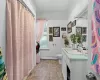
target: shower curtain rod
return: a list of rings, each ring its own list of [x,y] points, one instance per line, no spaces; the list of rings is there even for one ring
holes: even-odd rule
[[[23,0],[16,0],[19,1],[28,11],[32,14],[33,18],[35,16],[26,4]]]

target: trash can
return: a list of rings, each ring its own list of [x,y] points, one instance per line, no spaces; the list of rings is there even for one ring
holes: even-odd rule
[[[59,61],[59,64],[62,64],[62,54],[58,54],[57,57]]]
[[[86,75],[87,80],[97,80],[96,76],[92,73],[90,71],[90,73]]]

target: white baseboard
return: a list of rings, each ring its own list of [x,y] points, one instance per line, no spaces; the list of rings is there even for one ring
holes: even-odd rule
[[[47,56],[49,57],[41,57],[41,59],[52,59],[50,60],[54,59],[57,60],[59,58],[52,56],[54,57],[49,56],[51,57]]]
[[[28,77],[31,73],[34,68],[34,66],[29,72],[27,75],[28,76],[25,76],[23,80],[27,80]]]

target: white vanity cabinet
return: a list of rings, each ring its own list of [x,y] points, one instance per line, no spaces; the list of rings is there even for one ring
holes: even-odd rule
[[[65,75],[67,75],[66,62],[64,58],[64,57],[63,55],[62,62],[62,71],[64,79],[65,80],[67,80],[67,76]]]
[[[88,58],[87,55],[85,55],[70,49],[67,49],[63,48],[62,51],[63,58],[62,61],[62,71],[64,79],[65,80],[86,80],[87,68],[87,62]]]

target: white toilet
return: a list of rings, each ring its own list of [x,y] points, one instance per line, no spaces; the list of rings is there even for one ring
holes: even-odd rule
[[[57,57],[59,61],[59,64],[62,64],[62,54],[58,54]]]

